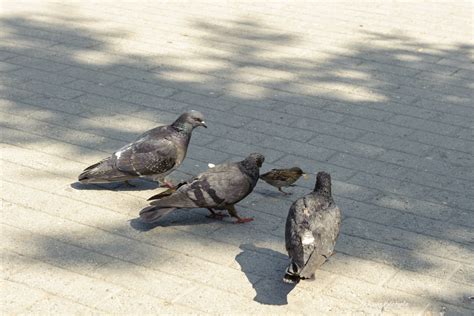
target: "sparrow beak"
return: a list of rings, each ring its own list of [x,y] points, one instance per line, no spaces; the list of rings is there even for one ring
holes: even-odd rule
[[[306,180],[309,178],[307,174],[305,173],[303,173],[303,179]]]
[[[207,126],[205,122],[203,121],[201,121],[200,124],[202,126],[206,128],[207,128]]]

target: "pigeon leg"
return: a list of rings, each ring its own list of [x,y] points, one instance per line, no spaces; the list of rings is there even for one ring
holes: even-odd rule
[[[163,187],[168,187],[170,189],[175,189],[175,187],[173,183],[169,181],[165,180],[163,180],[162,183],[163,183]]]
[[[226,208],[231,216],[237,218],[237,221],[233,223],[237,224],[242,223],[246,223],[254,220],[252,219],[254,218],[245,218],[239,217],[236,210],[235,209],[234,205],[227,205]]]
[[[277,189],[285,195],[290,195],[293,193],[286,192],[281,189],[281,187],[277,187],[279,188]]]
[[[172,189],[176,187],[169,181],[165,179],[167,178],[160,176],[156,176],[152,178],[154,179],[153,180],[158,182],[160,185],[160,187],[167,187],[171,189]]]
[[[215,212],[213,209],[209,208],[207,209],[212,213],[208,215],[205,216],[208,218],[216,219],[221,220],[223,220],[223,217],[225,217],[228,215],[223,214],[220,212]]]

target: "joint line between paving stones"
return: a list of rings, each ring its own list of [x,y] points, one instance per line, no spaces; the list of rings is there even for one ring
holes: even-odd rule
[[[40,136],[47,139],[53,139],[65,143],[70,144],[74,146],[81,147],[102,152],[109,154],[110,153],[91,147],[87,147],[87,146],[70,143],[61,139],[51,138],[47,136],[26,131],[22,129],[18,129],[8,125],[8,128],[35,135]],[[353,154],[349,154],[332,149],[324,147],[325,148],[332,151],[335,151],[335,153],[340,153],[344,155],[349,155],[378,162],[387,163],[395,166],[400,167],[400,165],[384,161],[381,161],[376,159],[359,156]],[[454,188],[453,190],[444,188],[433,187],[423,183],[419,183],[413,182],[414,183],[426,187],[443,191],[452,192],[458,193]],[[33,118],[28,118],[35,121],[43,122],[47,124],[63,127],[63,126],[58,124],[49,122],[45,122],[41,120]],[[114,139],[107,136],[104,136],[87,132],[83,132],[85,133],[105,138]],[[327,164],[333,165],[338,167],[347,168],[347,167],[326,161]],[[383,176],[383,177],[394,180],[399,181],[404,181],[397,178],[387,176]],[[361,172],[365,173],[367,171],[355,169],[356,172]],[[470,182],[469,180],[463,179],[459,179],[460,180]],[[9,113],[8,114],[16,116],[15,114]],[[413,168],[409,168],[409,169],[417,170]],[[267,146],[261,146],[267,148]],[[454,177],[453,177],[451,178],[458,179]],[[307,158],[303,156],[302,158]],[[433,174],[435,173],[427,172]]]

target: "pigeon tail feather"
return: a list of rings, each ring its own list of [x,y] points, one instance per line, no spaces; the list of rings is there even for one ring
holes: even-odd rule
[[[147,201],[156,200],[172,195],[172,194],[177,190],[168,188],[168,189],[153,196],[147,199]]]
[[[190,199],[189,198],[185,192],[182,192],[178,191],[168,196],[165,195],[156,200],[152,201],[150,204],[160,208],[193,208],[198,206],[197,204]]]
[[[111,158],[107,158],[99,162],[88,167],[80,174],[78,178],[79,182],[84,183],[101,183],[115,181],[124,181],[130,179],[130,175],[124,173],[114,168]]]
[[[150,223],[154,222],[158,220],[162,217],[175,210],[175,208],[162,208],[155,206],[148,206],[140,211],[139,215],[142,221],[147,222],[145,223]]]

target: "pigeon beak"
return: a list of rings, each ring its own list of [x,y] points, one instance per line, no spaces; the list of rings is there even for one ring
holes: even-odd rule
[[[200,124],[202,126],[206,128],[207,128],[207,126],[205,122],[203,121],[201,121]]]
[[[303,179],[306,180],[309,178],[307,174],[305,173],[303,173]]]

